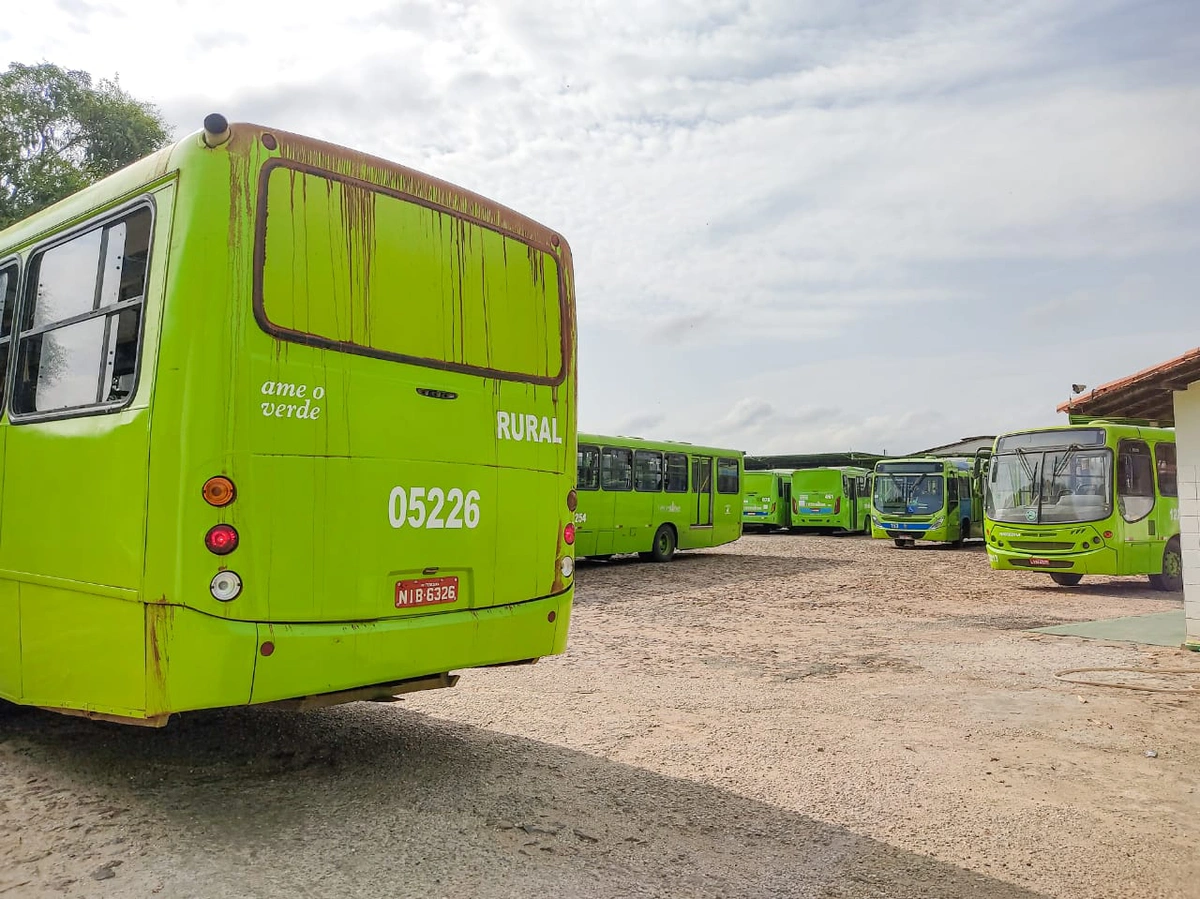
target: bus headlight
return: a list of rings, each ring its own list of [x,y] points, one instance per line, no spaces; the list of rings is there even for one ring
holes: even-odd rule
[[[945,523],[945,516],[941,516],[936,519],[930,523],[929,528],[930,530],[934,530],[942,527]]]
[[[572,576],[574,569],[574,559],[570,556],[565,556],[560,559],[560,572],[564,578],[568,578]]]
[[[219,571],[210,582],[210,592],[215,599],[222,602],[229,602],[238,597],[242,589],[242,582],[240,577],[235,571]]]

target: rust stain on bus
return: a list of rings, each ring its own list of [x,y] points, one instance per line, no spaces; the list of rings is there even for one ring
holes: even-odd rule
[[[270,154],[259,170],[256,220],[253,255],[253,309],[260,326],[278,341],[293,341],[311,346],[420,364],[427,367],[554,387],[566,380],[574,350],[576,327],[569,297],[572,287],[569,275],[571,253],[565,241],[555,232],[494,201],[403,166],[357,151],[286,132],[270,131],[277,141],[278,152]],[[458,300],[465,282],[465,261],[462,254],[473,238],[466,224],[475,224],[527,245],[535,282],[545,288],[545,258],[542,254],[552,255],[557,261],[561,335],[559,372],[544,376],[502,371],[483,365],[411,357],[370,347],[369,333],[363,341],[337,340],[273,325],[265,313],[261,282],[266,249],[267,186],[269,172],[277,166],[338,181],[346,198],[343,213],[353,248],[368,267],[358,274],[368,279],[375,246],[373,207],[353,193],[358,190],[364,195],[382,193],[432,210],[436,225],[447,212],[458,219]],[[245,155],[248,161],[266,130],[258,126],[241,123],[232,126],[231,155]],[[465,333],[459,331],[460,359],[465,355]],[[237,196],[245,199],[244,189],[239,183]]]

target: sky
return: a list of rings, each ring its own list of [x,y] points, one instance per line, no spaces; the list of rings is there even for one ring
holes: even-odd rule
[[[709,443],[757,454],[834,451],[912,452],[969,436],[1055,423],[1073,382],[1097,386],[1200,345],[1200,6],[1195,0],[1050,0],[990,2],[735,0],[426,2],[370,0],[310,7],[270,0],[45,0],[0,23],[0,63],[48,61],[118,80],[127,92],[158,105],[179,138],[196,129],[207,112],[326,139],[392,159],[491,197],[563,233],[574,253],[579,332],[579,421],[582,430]]]

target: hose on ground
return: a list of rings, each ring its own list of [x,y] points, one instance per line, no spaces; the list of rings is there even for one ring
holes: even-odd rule
[[[1200,668],[1168,668],[1154,669],[1130,667],[1096,667],[1067,669],[1054,673],[1055,678],[1071,684],[1132,690],[1143,692],[1196,695],[1200,694]],[[1181,688],[1168,688],[1116,682],[1071,679],[1068,675],[1098,672],[1125,672],[1152,675],[1192,675],[1198,678],[1197,683]]]

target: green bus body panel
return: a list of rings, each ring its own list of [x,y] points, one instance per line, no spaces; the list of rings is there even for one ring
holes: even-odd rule
[[[1162,496],[1159,481],[1161,474],[1156,464],[1154,482],[1155,497],[1151,510],[1139,521],[1129,522],[1121,515],[1117,499],[1118,479],[1114,470],[1112,477],[1111,513],[1100,520],[1077,523],[1013,523],[985,518],[986,542],[990,566],[994,569],[1032,572],[1045,575],[1054,573],[1087,575],[1138,576],[1162,574],[1166,544],[1180,535],[1178,496]],[[1084,418],[1069,425],[1023,431],[998,437],[996,443],[1015,434],[1039,434],[1104,429],[1104,443],[1093,448],[1111,450],[1114,455],[1121,440],[1140,440],[1148,443],[1153,457],[1158,444],[1175,445],[1175,430],[1102,419]]]
[[[577,489],[575,554],[584,557],[651,551],[657,528],[669,524],[676,533],[677,548],[682,550],[720,546],[738,540],[742,533],[742,486],[745,475],[742,451],[698,446],[686,443],[605,436],[580,433],[577,444],[688,455],[688,489],[687,493],[595,490]],[[720,493],[717,488],[716,462],[718,458],[737,459],[740,486],[737,493]],[[706,493],[696,494],[691,459],[712,459],[711,490]]]
[[[313,694],[330,682],[344,689],[563,651],[574,583],[560,571],[575,453],[575,321],[570,249],[557,234],[491,201],[392,163],[291,134],[235,123],[230,141],[211,150],[194,134],[0,234],[0,261],[18,254],[24,270],[42,243],[130,203],[152,203],[153,221],[136,385],[125,406],[98,414],[0,422],[0,696],[16,701],[137,718],[183,710]],[[457,576],[459,592],[454,602],[397,607],[397,581]],[[223,510],[207,505],[200,488],[214,474],[231,478],[238,496]],[[216,524],[233,524],[240,540],[230,556],[213,556],[203,537]],[[231,603],[215,600],[208,584],[224,567],[238,572],[244,589]],[[263,629],[285,628],[274,656],[257,655]],[[347,630],[374,629],[346,660]]]
[[[796,470],[791,474],[790,493],[790,526],[794,529],[832,529],[850,532],[866,532],[869,527],[870,499],[869,489],[859,490],[858,484],[869,478],[870,471],[864,468],[839,466]]]
[[[871,534],[873,538],[953,543],[982,536],[983,522],[982,475],[978,463],[953,457],[931,456],[916,456],[882,460],[877,463],[873,474]],[[938,482],[941,498],[940,505],[935,509],[920,512],[881,508],[876,497],[889,465],[906,465],[910,463],[936,467],[935,471],[924,473]],[[947,484],[948,478],[958,482],[958,499],[951,500]]]
[[[743,477],[743,527],[764,529],[787,528],[791,522],[790,485],[791,471],[768,470],[764,471],[746,471]]]

